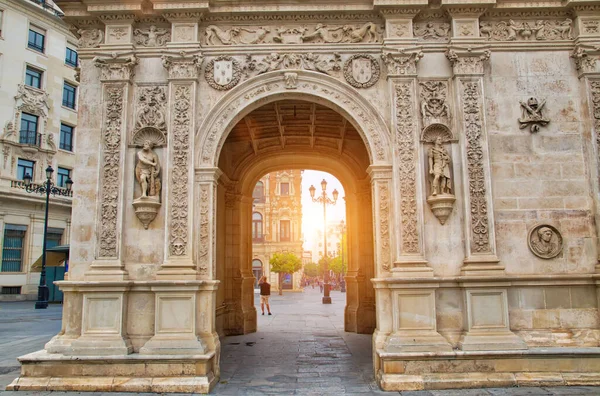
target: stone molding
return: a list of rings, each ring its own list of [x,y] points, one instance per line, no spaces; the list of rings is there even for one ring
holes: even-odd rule
[[[469,48],[465,50],[457,49],[450,47],[446,53],[446,56],[451,63],[453,68],[453,72],[455,76],[480,76],[484,74],[484,63],[491,57],[491,51],[485,47],[481,47],[477,49],[473,49]]]
[[[382,58],[386,66],[388,78],[395,76],[416,76],[417,73],[416,66],[418,62],[424,55],[418,47],[411,50],[401,50],[397,52],[385,52],[382,54]]]
[[[138,58],[133,55],[132,56],[120,58],[115,52],[112,57],[108,58],[96,56],[93,60],[93,64],[101,70],[100,82],[130,82],[133,80],[135,73],[135,66],[139,63]]]
[[[573,59],[580,78],[585,75],[596,74],[600,74],[600,70],[598,67],[600,63],[600,45],[596,46],[593,46],[585,44],[577,44],[570,56]]]
[[[163,66],[168,70],[168,80],[197,80],[199,77],[202,64],[204,59],[202,55],[196,55],[176,57],[164,55],[163,54],[162,59]]]

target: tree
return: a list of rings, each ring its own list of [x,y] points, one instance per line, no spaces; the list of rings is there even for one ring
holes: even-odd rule
[[[304,266],[304,274],[308,277],[316,277],[318,274],[319,273],[317,264],[313,262],[309,263]]]
[[[318,275],[322,277],[324,276],[326,269],[329,269],[329,266],[331,262],[331,258],[329,257],[321,257],[321,258],[318,263]]]
[[[283,253],[275,253],[271,258],[269,262],[271,267],[272,272],[278,273],[279,295],[282,295],[282,278],[284,273],[292,274],[298,271],[302,268],[302,264],[301,260],[298,256],[293,253],[287,252]]]
[[[329,263],[329,269],[334,273],[338,275],[342,274],[342,276],[344,271],[345,273],[345,268],[344,268],[341,256],[336,256],[336,257],[332,259]]]

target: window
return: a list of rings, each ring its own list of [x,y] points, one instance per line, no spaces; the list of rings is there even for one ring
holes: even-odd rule
[[[38,145],[42,142],[39,136],[38,138],[38,121],[39,117],[35,115],[27,113],[21,113],[21,125],[20,130],[19,143],[23,144],[32,145]]]
[[[289,195],[289,183],[285,182],[286,183],[280,183],[280,195],[285,196]]]
[[[46,248],[48,249],[57,246],[59,246],[61,243],[64,230],[59,228],[48,228],[46,240]]]
[[[43,72],[34,68],[27,66],[26,69],[25,84],[32,87],[36,88],[41,89],[42,76]]]
[[[0,37],[2,37],[3,25],[3,12],[5,11],[1,10],[0,11]]]
[[[74,127],[61,123],[60,134],[60,143],[59,147],[64,150],[73,151],[73,137]]]
[[[77,87],[66,82],[64,83],[63,92],[63,98],[62,102],[63,106],[73,109],[75,109],[76,91]]]
[[[253,241],[261,242],[263,241],[262,222],[262,216],[259,212],[254,212],[252,215],[252,235]]]
[[[17,178],[20,180],[24,180],[24,175],[28,174],[33,177],[34,175],[34,168],[35,162],[27,160],[22,159],[18,159]]]
[[[21,294],[21,286],[9,286],[11,287],[4,286],[2,289],[1,294],[6,295],[17,295]]]
[[[78,65],[78,52],[68,47],[66,49],[66,53],[65,62],[66,64],[73,67],[77,67]]]
[[[0,272],[21,272],[22,264],[25,233],[27,229],[27,226],[6,224],[4,232],[4,238],[2,256],[2,264],[0,270]]]
[[[281,220],[280,223],[280,241],[290,241],[290,221],[288,220]]]
[[[71,178],[71,170],[66,168],[58,167],[57,172],[57,186],[60,187],[66,187],[66,181]]]
[[[264,192],[264,186],[263,182],[260,181],[256,183],[253,193],[253,198],[254,202],[263,202],[265,201]]]
[[[43,53],[45,48],[45,31],[34,26],[30,26],[28,40],[28,48],[32,49],[39,52]]]

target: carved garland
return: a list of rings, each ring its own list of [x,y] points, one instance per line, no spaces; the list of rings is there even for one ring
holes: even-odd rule
[[[368,88],[372,86],[379,80],[380,74],[380,67],[378,61],[372,56],[364,54],[355,54],[348,59],[344,64],[343,73],[346,80],[350,85],[356,88]],[[355,60],[365,60],[369,61],[370,69],[370,78],[365,82],[361,82],[357,81],[353,73],[354,63]]]
[[[174,256],[183,256],[187,254],[188,240],[188,190],[189,148],[189,137],[191,121],[191,86],[179,85],[175,87],[174,100],[173,125],[173,170],[171,176],[171,194],[170,203],[171,207],[170,211],[171,215],[170,238],[170,254]]]
[[[380,217],[380,255],[381,253],[380,261],[382,264],[382,268],[386,271],[390,269],[389,256],[389,191],[387,183],[381,183],[379,186]]]
[[[413,98],[412,91],[410,83],[401,83],[395,86],[396,92],[396,118],[397,122],[396,137],[398,150],[401,205],[402,227],[401,231],[402,239],[402,251],[408,253],[419,253],[416,190],[416,159],[414,135],[414,129],[415,123],[414,116],[414,112],[412,108]]]
[[[210,214],[209,207],[209,185],[203,184],[200,188],[200,229],[199,260],[199,270],[201,274],[205,274],[208,272],[209,234],[209,225],[210,223],[209,218]]]
[[[106,112],[105,129],[103,139],[103,157],[102,184],[100,198],[101,202],[100,225],[100,244],[99,257],[117,257],[117,216],[120,190],[119,185],[119,177],[121,165],[120,158],[122,116],[124,105],[124,86],[120,85],[116,86],[114,85],[106,88]]]
[[[489,238],[489,230],[486,193],[485,178],[483,159],[483,149],[481,140],[482,132],[482,120],[480,94],[479,89],[478,82],[462,81],[463,110],[464,124],[466,135],[466,149],[468,170],[470,203],[472,240],[471,250],[480,253],[487,252],[491,252]]]
[[[592,106],[592,114],[594,121],[594,126],[595,136],[598,153],[597,152],[598,160],[598,167],[600,171],[600,80],[596,80],[594,81],[590,80],[590,90]],[[599,185],[600,183],[600,175],[599,177]]]
[[[220,56],[210,61],[207,65],[205,69],[205,78],[208,83],[212,88],[223,91],[228,90],[236,86],[239,82],[241,78],[242,74],[242,70],[238,61],[234,58],[230,56]],[[215,79],[215,62],[228,62],[231,66],[231,78],[228,83],[223,85],[216,82]]]

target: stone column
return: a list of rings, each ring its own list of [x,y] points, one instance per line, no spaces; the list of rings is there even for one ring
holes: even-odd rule
[[[394,189],[393,212],[399,214],[394,217],[395,239],[395,257],[394,264],[391,270],[394,277],[433,277],[433,271],[427,264],[423,249],[424,222],[423,217],[423,188],[424,176],[420,164],[422,160],[419,146],[418,115],[416,93],[416,79],[417,75],[416,64],[423,55],[421,52],[403,53],[397,53],[389,52],[384,55],[384,60],[387,66],[389,88],[391,96],[392,110],[392,119],[394,135]]]
[[[459,285],[464,289],[466,305],[465,332],[458,345],[464,350],[504,350],[527,349],[526,343],[510,331],[508,311],[507,290],[508,283],[502,282],[504,274],[504,266],[500,265],[496,252],[494,225],[493,199],[491,193],[491,173],[485,122],[483,84],[484,62],[488,60],[491,54],[485,47],[471,48],[464,50],[454,47],[447,52],[447,56],[453,66],[455,90],[458,94],[459,141],[463,151],[462,161],[464,193],[464,201],[466,257],[462,270],[463,280]],[[455,34],[472,31],[468,27],[477,26],[470,18],[456,20],[454,24],[458,30]],[[481,277],[492,277],[493,281],[481,281]]]
[[[63,293],[63,307],[62,326],[60,332],[49,341],[45,346],[47,353],[69,354],[72,343],[81,336],[82,324],[82,309],[83,297],[81,293],[77,292],[77,287],[73,285],[61,284],[61,290]]]
[[[126,134],[128,103],[130,87],[134,74],[134,69],[138,62],[134,55],[126,58],[95,58],[95,65],[100,69],[102,86],[103,119],[101,164],[99,181],[98,216],[98,223],[96,247],[96,257],[85,276],[85,280],[99,280],[114,281],[125,280],[128,276],[122,261],[122,232],[124,208],[124,169],[127,140]]]
[[[165,260],[157,274],[157,279],[196,279],[198,276],[190,242],[193,238],[193,224],[190,209],[192,205],[193,168],[192,149],[194,145],[196,88],[202,60],[200,56],[174,58],[163,56],[163,65],[168,71],[169,88],[170,120],[168,139],[168,159],[165,171],[167,184],[166,189],[166,226],[167,234],[165,240]]]
[[[394,185],[392,177],[392,166],[386,165],[372,165],[367,169],[371,178],[372,204],[373,212],[375,259],[375,277],[387,276],[390,272],[392,267],[392,259],[393,217],[391,213],[393,201],[392,189]]]

